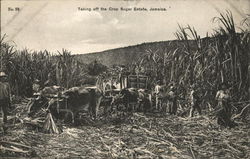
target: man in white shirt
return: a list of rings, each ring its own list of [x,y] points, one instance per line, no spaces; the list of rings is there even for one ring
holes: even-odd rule
[[[156,110],[159,110],[161,103],[160,98],[159,100],[160,92],[161,88],[160,83],[158,80],[155,86],[155,90],[156,100]]]

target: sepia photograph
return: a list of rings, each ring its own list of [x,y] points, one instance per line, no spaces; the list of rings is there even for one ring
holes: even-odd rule
[[[131,159],[250,159],[250,0],[63,0],[0,0],[0,114],[0,158],[42,158]]]

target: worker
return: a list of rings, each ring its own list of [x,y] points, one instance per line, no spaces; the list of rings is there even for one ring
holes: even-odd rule
[[[155,87],[154,91],[155,93],[155,100],[156,98],[155,102],[155,106],[156,110],[159,110],[161,104],[160,97],[160,89],[161,91],[160,81],[157,81]]]
[[[220,109],[217,115],[218,116],[217,121],[218,124],[226,127],[230,127],[234,126],[234,122],[231,121],[231,109],[232,107],[230,103],[231,98],[230,93],[230,91],[227,84],[226,83],[222,83],[220,86],[220,87],[216,94],[216,97],[215,97],[218,102],[218,105]]]
[[[4,124],[7,123],[7,111],[10,106],[11,100],[11,93],[10,86],[7,79],[7,74],[6,76],[5,72],[0,72],[0,108],[2,109],[3,117],[3,122]]]
[[[190,102],[191,106],[190,113],[190,117],[193,117],[195,110],[197,110],[200,116],[201,114],[201,108],[200,106],[202,101],[201,100],[201,94],[200,90],[199,90],[197,85],[193,84],[191,87],[190,94]]]
[[[168,102],[169,114],[172,115],[176,115],[177,111],[177,99],[176,88],[173,84],[172,87],[171,85],[169,91],[167,95]]]
[[[34,93],[38,93],[40,90],[41,89],[40,82],[38,79],[35,79],[33,85],[32,84],[33,92]]]

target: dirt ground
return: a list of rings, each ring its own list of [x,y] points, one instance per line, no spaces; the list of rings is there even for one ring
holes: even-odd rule
[[[89,122],[77,127],[66,125],[62,126],[63,132],[59,134],[47,134],[43,133],[29,125],[20,122],[13,124],[9,124],[7,134],[3,135],[2,130],[0,133],[0,158],[10,157],[19,158],[25,158],[29,157],[40,158],[117,158],[121,159],[124,158],[160,158],[158,159],[181,158],[186,159],[191,158],[195,159],[202,158],[219,158],[223,159],[234,158],[250,158],[250,125],[237,120],[238,126],[232,129],[219,127],[216,123],[215,117],[206,115],[200,116],[196,116],[192,118],[184,118],[175,116],[165,115],[158,113],[145,114],[141,113],[134,113],[132,114],[112,114],[108,119]]]

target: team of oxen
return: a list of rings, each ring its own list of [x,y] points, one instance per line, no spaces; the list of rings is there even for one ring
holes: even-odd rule
[[[71,119],[71,122],[73,122],[80,117],[80,113],[84,112],[88,114],[94,119],[98,118],[100,107],[103,107],[103,114],[109,114],[115,110],[130,111],[141,111],[146,112],[151,110],[152,106],[152,98],[150,92],[144,89],[127,88],[119,90],[117,89],[107,90],[105,91],[95,86],[91,87],[75,87],[65,90],[60,87],[54,86],[46,87],[39,92],[36,97],[29,103],[28,110],[29,116],[34,116],[39,110],[44,109],[50,112],[55,118],[60,119]]]

